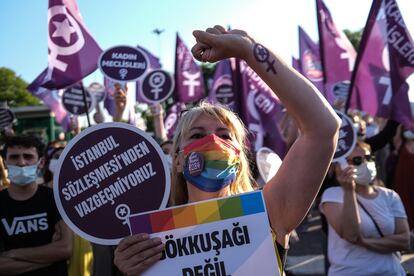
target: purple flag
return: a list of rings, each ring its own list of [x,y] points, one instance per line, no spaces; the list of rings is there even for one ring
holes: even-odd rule
[[[104,85],[107,95],[104,101],[104,106],[112,117],[115,116],[115,89],[114,84],[116,83],[104,77]]]
[[[279,156],[283,158],[285,154],[285,145],[278,129],[278,123],[283,114],[281,106],[278,99],[271,89],[264,82],[244,61],[240,61],[238,66],[236,68],[240,73],[240,86],[237,90],[241,90],[240,112],[239,113],[249,132],[251,134],[249,138],[251,150],[255,152],[264,146],[269,148],[276,152]]]
[[[80,16],[75,0],[49,0],[48,19],[48,67],[39,75],[35,81],[40,86],[50,89],[63,88],[82,80],[86,76],[93,72],[97,67],[97,62],[102,50],[87,30]]]
[[[187,103],[197,101],[204,97],[204,86],[203,75],[200,67],[195,62],[191,53],[188,49],[177,33],[176,42],[176,48],[175,71],[175,98],[177,102]]]
[[[178,102],[171,106],[164,121],[164,124],[168,139],[172,139],[174,135],[175,129],[178,123],[178,120],[181,114],[181,112],[185,110],[186,108],[185,104],[181,103]]]
[[[27,88],[32,94],[40,99],[44,104],[48,106],[50,110],[54,113],[56,121],[60,124],[64,131],[67,132],[71,131],[70,119],[70,115],[63,106],[61,99],[61,95],[58,90],[49,90],[45,88],[38,86],[38,83],[33,83]]]
[[[344,91],[348,91],[352,72],[354,65],[356,53],[353,47],[343,32],[336,27],[329,11],[322,0],[316,0],[318,24],[320,49],[323,68],[326,97],[331,104],[334,104],[336,99],[336,95],[341,95]]]
[[[158,57],[154,56],[154,55],[144,48],[140,46],[137,46],[137,48],[138,48],[144,52],[147,56],[149,60],[149,70],[160,69],[162,67]],[[136,82],[136,101],[138,102],[152,104],[152,103],[147,101],[143,98],[139,92],[140,86],[140,80],[139,80],[137,81]]]
[[[292,56],[292,67],[298,71],[298,72],[302,74],[301,63],[300,65],[300,60],[295,58],[295,57]]]
[[[374,116],[388,118],[398,121],[408,128],[414,128],[414,125],[408,97],[408,85],[405,80],[414,72],[414,43],[407,29],[395,0],[381,0],[373,2],[361,42],[355,69],[353,75],[348,106],[351,108],[365,111]]]
[[[321,62],[320,57],[319,45],[312,41],[306,32],[299,26],[299,51],[300,53],[299,58],[301,73],[310,80],[325,97],[326,97],[323,81],[323,74]]]
[[[233,83],[233,77],[230,59],[221,60],[221,61],[217,63],[210,92],[208,98],[210,103],[219,103],[226,106],[234,112],[238,112],[238,102]]]

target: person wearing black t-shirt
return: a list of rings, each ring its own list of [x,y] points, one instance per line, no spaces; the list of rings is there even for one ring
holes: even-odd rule
[[[7,165],[9,178],[11,183],[8,188],[0,192],[0,275],[67,275],[66,261],[72,253],[73,234],[64,223],[59,214],[54,201],[52,189],[37,185],[36,181],[39,163],[43,150],[43,144],[38,138],[31,136],[7,136],[3,154]]]

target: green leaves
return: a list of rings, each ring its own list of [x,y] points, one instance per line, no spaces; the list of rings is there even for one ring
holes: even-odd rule
[[[14,71],[5,67],[0,67],[0,102],[7,102],[10,107],[14,107],[34,105],[40,105],[40,101],[29,92],[26,88],[27,84],[23,79],[16,75]]]

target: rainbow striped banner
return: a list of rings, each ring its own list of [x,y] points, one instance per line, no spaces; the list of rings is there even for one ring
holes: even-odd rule
[[[197,225],[205,224],[233,218],[265,212],[262,195],[261,191],[257,191],[236,196],[200,202],[191,204],[181,207],[175,207],[159,211],[131,215],[129,218],[131,234],[146,233],[150,234]]]
[[[203,275],[230,275],[234,276],[269,275],[279,275],[278,266],[274,243],[271,232],[262,192],[258,191],[224,198],[220,198],[174,207],[167,209],[129,216],[129,223],[131,234],[148,233],[152,238],[159,237],[164,245],[161,260],[149,268],[141,275],[145,276],[160,275],[178,276]]]

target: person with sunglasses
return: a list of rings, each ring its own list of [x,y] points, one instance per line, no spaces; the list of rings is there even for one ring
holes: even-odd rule
[[[321,212],[325,215],[329,225],[328,238],[328,256],[330,264],[328,275],[407,275],[396,256],[399,251],[407,249],[409,245],[409,230],[406,213],[400,197],[394,191],[378,185],[375,163],[369,145],[359,141],[353,151],[347,158],[348,166],[344,169],[336,165],[337,180],[342,186],[329,188],[323,193],[320,205]]]
[[[305,78],[262,45],[257,43],[243,31],[237,30],[226,31],[222,26],[216,26],[205,31],[193,31],[196,41],[192,50],[194,57],[201,61],[213,62],[232,57],[244,59],[247,63],[277,95],[297,123],[301,133],[286,155],[282,164],[276,175],[265,184],[263,193],[268,212],[271,229],[275,236],[274,244],[280,270],[283,270],[290,233],[298,226],[306,215],[319,189],[334,154],[340,121],[331,107],[312,84]],[[246,134],[245,128],[236,114],[221,106],[203,103],[183,114],[176,128],[173,143],[173,152],[170,204],[173,206],[253,191],[254,181],[251,176],[247,157]],[[115,263],[125,275],[139,275],[157,262],[161,257],[164,246],[159,238],[150,238],[148,234],[143,233],[127,237],[122,240],[115,251]],[[203,161],[203,169],[198,173],[192,172],[189,160],[195,156]],[[209,149],[217,149],[218,154],[209,154]],[[216,169],[211,169],[212,164],[220,164]]]

